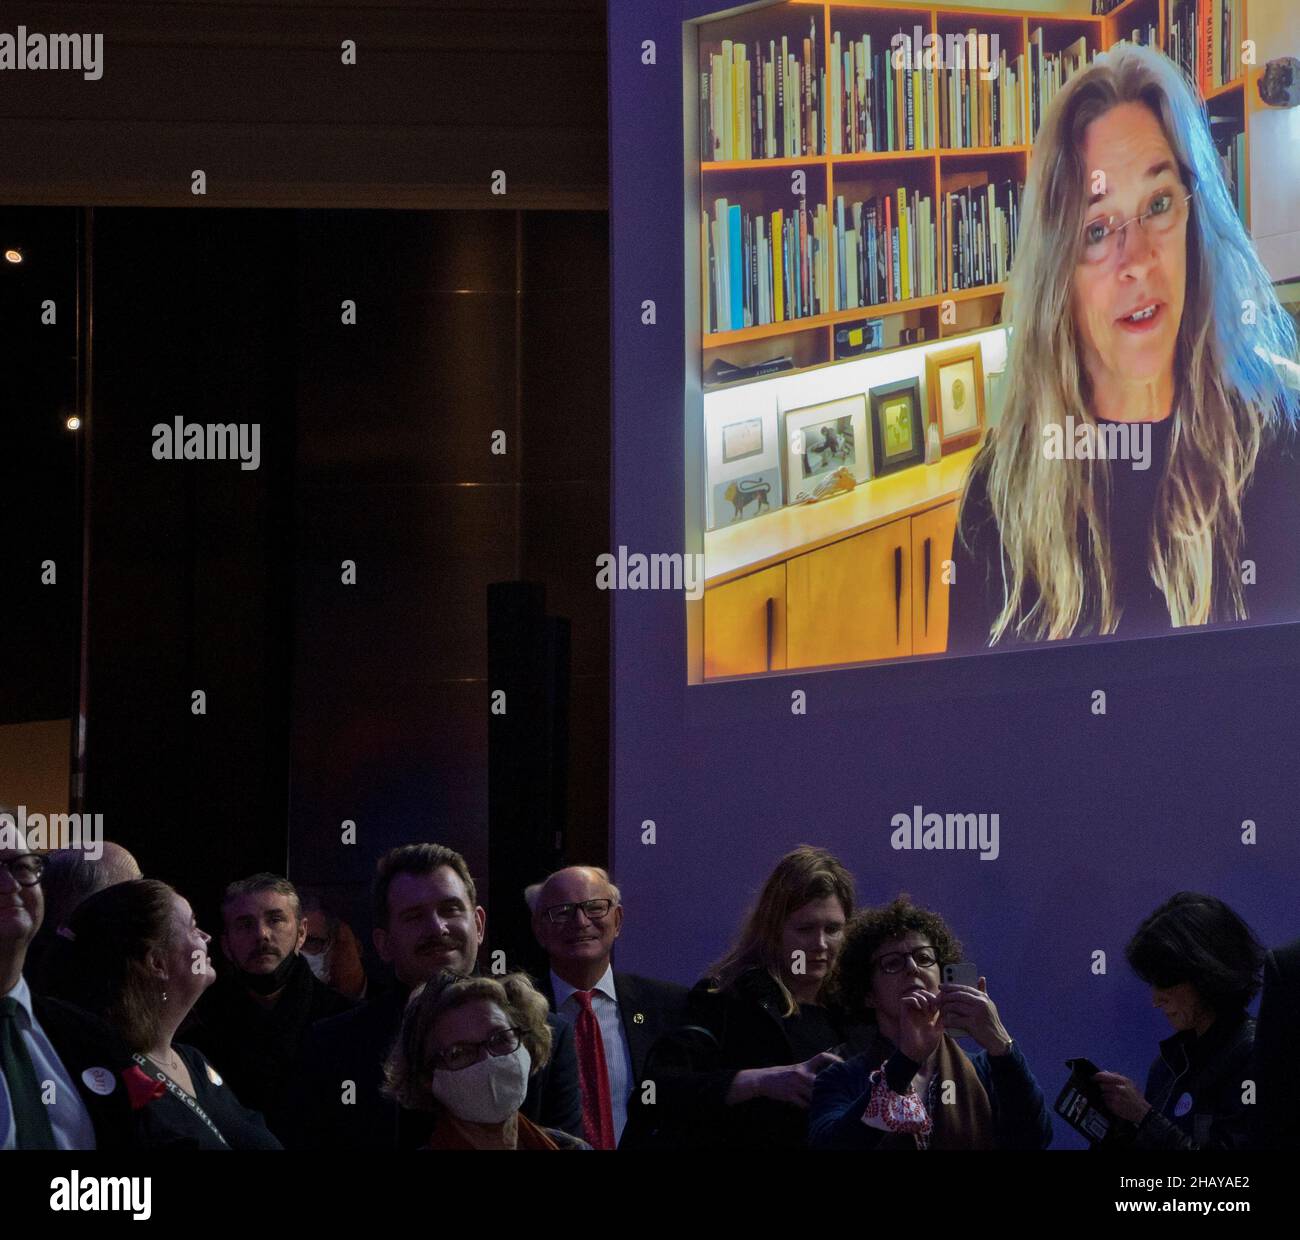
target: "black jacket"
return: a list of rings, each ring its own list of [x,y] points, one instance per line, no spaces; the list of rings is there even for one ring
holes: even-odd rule
[[[291,1087],[309,1028],[318,1021],[350,1010],[357,1005],[315,978],[305,957],[297,955],[290,976],[273,1007],[259,1004],[230,972],[221,973],[197,1004],[189,1024],[181,1031],[180,1040],[199,1049],[219,1072],[243,1106],[261,1112],[269,1129],[284,1141],[289,1130],[292,1104]]]
[[[638,1094],[645,1077],[645,1067],[652,1048],[658,1039],[685,1023],[689,990],[678,984],[615,970],[613,975],[621,1022],[628,1046],[631,1063],[632,1095]],[[553,1011],[556,1007],[549,969],[540,987]]]
[[[128,1050],[114,1030],[99,1017],[64,1001],[32,994],[33,1013],[77,1088],[79,1095],[89,1114],[94,1129],[97,1149],[103,1150],[140,1148],[140,1140],[135,1113],[131,1107],[120,1072],[135,1066]],[[113,1077],[114,1087],[106,1096],[96,1093],[87,1087],[83,1073],[92,1068],[107,1068]]]
[[[302,1064],[294,1084],[294,1115],[287,1144],[292,1148],[396,1149],[417,1148],[429,1137],[433,1116],[404,1110],[380,1094],[384,1063],[399,1032],[406,1001],[406,990],[395,986],[354,1009],[313,1025],[305,1042]],[[522,1111],[534,1123],[580,1136],[583,1128],[577,1061],[571,1027],[549,1016],[553,1039],[550,1061],[532,1077]]]
[[[792,1042],[797,1023],[811,1020],[809,1013],[783,1018],[780,990],[765,969],[747,970],[727,990],[713,990],[713,979],[703,979],[688,993],[686,1025],[660,1038],[651,1050],[643,1075],[655,1083],[655,1104],[643,1106],[639,1092],[629,1102],[628,1125],[620,1148],[800,1148],[807,1144],[807,1110],[794,1105],[761,1098],[730,1106],[724,1101],[739,1070],[789,1065],[809,1059],[812,1048]],[[843,1039],[847,1026],[838,1012],[816,1009],[827,1031],[818,1050],[829,1050]]]
[[[1254,1077],[1257,1089],[1256,1128],[1252,1144],[1257,1148],[1295,1151],[1300,1148],[1300,1076],[1297,1072],[1296,1058],[1300,1043],[1300,940],[1267,953],[1264,968],[1264,982],[1256,1031]]]
[[[1160,1042],[1160,1054],[1151,1067],[1144,1094],[1152,1109],[1136,1130],[1134,1146],[1149,1149],[1237,1149],[1246,1147],[1254,1109],[1242,1098],[1252,1070],[1255,1021],[1244,1012],[1220,1016],[1209,1030],[1199,1038],[1187,1030]]]

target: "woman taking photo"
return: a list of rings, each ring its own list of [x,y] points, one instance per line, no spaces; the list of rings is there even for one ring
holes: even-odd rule
[[[444,971],[411,994],[399,1036],[386,1066],[384,1093],[408,1110],[434,1113],[435,1123],[425,1149],[590,1149],[583,1140],[558,1130],[536,1126],[521,1111],[530,1078],[546,1064],[551,1048],[547,1001],[524,973],[511,973],[500,979],[470,976]]]
[[[785,856],[769,876],[733,947],[693,989],[688,1002],[688,1028],[661,1038],[652,1049],[645,1075],[657,1084],[656,1104],[644,1107],[635,1092],[629,1105],[629,1130],[622,1147],[803,1147],[806,1143],[807,1108],[816,1075],[838,1058],[828,1051],[845,1037],[839,1013],[825,1004],[823,992],[854,905],[854,882],[846,868],[828,851],[804,845]]]
[[[1121,1074],[1105,1071],[1096,1075],[1108,1107],[1116,1116],[1137,1125],[1133,1144],[1146,1149],[1244,1149],[1250,1137],[1251,1108],[1243,1102],[1251,1071],[1255,1024],[1244,1009],[1259,988],[1265,951],[1244,921],[1227,905],[1213,896],[1184,892],[1173,896],[1142,923],[1125,951],[1131,967],[1152,989],[1152,1004],[1161,1010],[1176,1033],[1161,1042],[1143,1091]]]
[[[164,882],[145,879],[117,884],[89,897],[76,909],[65,932],[67,974],[81,1005],[105,1017],[123,1040],[135,1065],[122,1075],[136,1116],[138,1140],[142,1146],[211,1149],[281,1149],[259,1113],[243,1107],[214,1066],[196,1049],[173,1041],[177,1031],[203,990],[216,979],[207,951],[210,936],[198,928],[189,903]]]
[[[1008,291],[1007,320],[1011,325],[1005,407],[972,465],[959,513],[948,651],[1099,635],[1142,636],[1210,622],[1300,620],[1300,478],[1296,450],[1296,337],[1233,207],[1199,100],[1171,60],[1152,49],[1122,43],[1069,80],[1051,105],[1033,149],[1018,249]]]
[[[809,1143],[816,1149],[1038,1149],[1050,1144],[1052,1130],[1044,1099],[1015,1041],[1007,1031],[981,977],[976,987],[940,981],[942,965],[961,961],[961,946],[942,918],[900,896],[884,908],[864,910],[849,924],[833,985],[847,1012],[862,1012],[875,1022],[849,1052],[861,1045],[861,1052],[819,1074],[814,1088],[809,1119]],[[971,1036],[981,1049],[969,1057],[948,1031],[949,1026]]]

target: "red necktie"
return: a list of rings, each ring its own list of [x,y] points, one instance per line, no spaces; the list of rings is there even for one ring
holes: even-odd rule
[[[610,1150],[616,1148],[608,1076],[602,1035],[591,1001],[592,991],[574,991],[580,1009],[575,1025],[575,1033],[582,1099],[583,1120],[587,1138],[594,1148]]]

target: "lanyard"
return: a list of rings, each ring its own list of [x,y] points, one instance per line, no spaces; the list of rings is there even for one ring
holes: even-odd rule
[[[228,1147],[228,1143],[219,1130],[199,1104],[184,1091],[164,1072],[138,1053],[133,1053],[132,1057],[141,1068],[147,1071],[151,1065],[154,1069],[152,1075],[163,1084],[171,1094],[183,1103],[201,1120],[223,1145]]]

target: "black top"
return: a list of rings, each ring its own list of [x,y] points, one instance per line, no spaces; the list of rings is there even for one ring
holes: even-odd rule
[[[231,972],[223,972],[196,1005],[193,1022],[181,1032],[186,1041],[203,1052],[245,1104],[263,1113],[268,1126],[283,1140],[289,1140],[291,1096],[290,1089],[308,1030],[317,1021],[349,1010],[357,1005],[316,979],[305,957],[296,955],[295,964],[275,1003],[268,1007],[253,998]]]
[[[141,1146],[148,1148],[169,1148],[257,1150],[279,1150],[283,1146],[267,1127],[260,1113],[244,1107],[234,1093],[199,1051],[190,1046],[175,1042],[173,1048],[185,1062],[195,1090],[194,1100],[225,1140],[219,1139],[206,1122],[184,1101],[169,1090],[144,1106],[137,1113]],[[156,1067],[147,1064],[142,1070],[152,1077],[157,1075]]]
[[[1241,559],[1255,562],[1255,582],[1242,586],[1250,624],[1300,620],[1300,451],[1293,428],[1264,443],[1243,501],[1244,544]],[[1150,467],[1140,471],[1124,460],[1110,462],[1111,491],[1109,530],[1120,618],[1114,636],[1125,638],[1169,633],[1172,627],[1164,598],[1149,575],[1147,541],[1158,489],[1166,469],[1175,414],[1151,424]],[[1001,541],[986,489],[986,473],[973,473],[953,554],[955,577],[951,587],[948,652],[966,653],[987,648],[990,627],[1003,606]],[[1085,616],[1075,633],[1079,637],[1097,637],[1097,592],[1085,587]],[[1026,644],[1009,632],[994,648]],[[1031,582],[1026,609],[1036,598]]]
[[[1263,1149],[1290,1150],[1300,1148],[1300,1075],[1295,1070],[1296,1051],[1300,1046],[1300,938],[1267,954],[1254,1051],[1256,1058],[1253,1075],[1257,1083],[1256,1128],[1256,1146]]]

